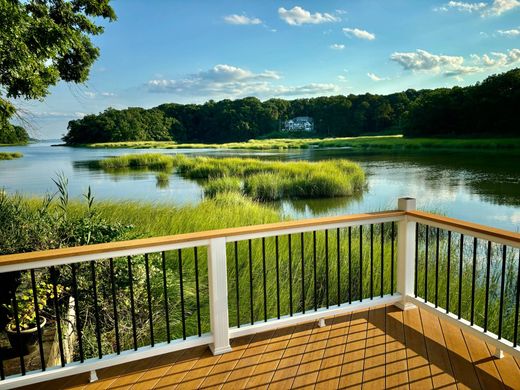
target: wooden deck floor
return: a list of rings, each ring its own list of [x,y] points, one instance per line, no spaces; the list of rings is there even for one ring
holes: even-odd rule
[[[520,388],[520,361],[508,355],[499,360],[492,356],[493,349],[482,341],[439,319],[430,313],[417,309],[402,312],[391,305],[327,319],[325,327],[321,328],[314,322],[235,339],[232,343],[233,352],[214,357],[206,346],[169,354],[132,363],[112,367],[98,371],[99,381],[88,385],[88,373],[28,387],[32,389],[119,389],[130,388],[148,389],[241,388],[318,388],[323,389],[346,388],[392,389],[401,388],[427,389],[432,388],[453,389],[457,388],[488,389]]]

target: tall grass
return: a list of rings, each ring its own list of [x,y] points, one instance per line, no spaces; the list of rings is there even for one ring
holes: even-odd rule
[[[266,161],[248,158],[230,158],[188,157],[184,155],[141,154],[113,157],[94,163],[106,171],[130,168],[146,168],[158,170],[176,169],[184,178],[206,180],[205,187],[205,194],[212,197],[218,193],[231,191],[240,192],[258,201],[270,201],[289,198],[329,198],[353,195],[362,191],[365,184],[365,174],[358,164],[345,160],[331,160],[318,162],[296,161],[292,162],[272,161]]]
[[[23,154],[19,152],[0,152],[0,160],[10,160],[23,157]]]
[[[129,148],[144,149],[153,148],[176,149],[240,149],[263,150],[274,150],[320,148],[349,148],[351,152],[383,151],[390,152],[437,151],[447,150],[452,151],[476,150],[483,151],[515,151],[520,149],[520,138],[468,138],[464,139],[452,138],[406,138],[398,136],[370,136],[329,138],[283,139],[251,140],[244,142],[239,142],[216,144],[179,144],[172,142],[161,142],[145,141],[89,144],[88,147],[97,148]]]

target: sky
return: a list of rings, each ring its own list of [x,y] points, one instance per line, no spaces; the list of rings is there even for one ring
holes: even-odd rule
[[[254,96],[263,100],[274,97],[291,99],[304,97],[357,94],[363,93],[386,94],[412,88],[416,89],[470,85],[490,75],[520,66],[520,0],[491,0],[472,2],[455,1],[393,0],[278,1],[272,0],[153,0],[112,0],[118,19],[114,23],[103,22],[105,33],[92,38],[102,53],[91,69],[89,81],[81,85],[61,83],[51,89],[44,101],[22,101],[16,102],[29,124],[29,131],[39,139],[58,138],[65,134],[68,121],[113,107],[118,109],[137,106],[149,108],[166,102],[189,103]]]

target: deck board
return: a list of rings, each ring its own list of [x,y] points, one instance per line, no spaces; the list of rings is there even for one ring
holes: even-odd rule
[[[392,388],[428,389],[432,388],[453,389],[520,389],[520,368],[518,360],[509,355],[501,359],[493,357],[494,349],[482,341],[441,320],[436,316],[424,310],[414,309],[403,312],[392,306],[382,306],[326,319],[326,326],[321,328],[314,322],[291,326],[231,340],[233,351],[214,357],[206,346],[176,352],[98,370],[99,381],[88,384],[89,374],[85,373],[25,387],[25,389],[138,389],[186,389],[201,388],[237,389],[252,388],[259,389],[316,388],[375,389]]]

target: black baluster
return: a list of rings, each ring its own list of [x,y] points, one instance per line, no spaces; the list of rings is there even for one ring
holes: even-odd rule
[[[360,259],[359,264],[360,270],[359,268],[360,292],[360,297],[359,295],[360,303],[363,299],[363,242],[363,232],[362,234],[363,229],[363,225],[360,225],[359,230],[359,249]]]
[[[289,234],[288,237],[288,258],[289,280],[289,300],[290,316],[294,315],[293,314],[293,299],[292,282],[293,278],[292,277],[292,247],[291,234]]]
[[[168,297],[167,280],[166,259],[166,255],[164,251],[163,251],[161,255],[162,259],[163,286],[164,296],[165,321],[166,325],[166,329],[167,343],[171,343],[171,338],[169,318],[169,306]],[[197,262],[196,267],[197,269]]]
[[[487,251],[486,274],[485,300],[484,317],[484,327],[483,325],[484,332],[487,332],[488,326],[488,318],[489,296],[490,275],[491,261],[491,252],[492,246],[491,241],[488,241]]]
[[[264,322],[267,322],[267,296],[266,275],[266,266],[265,245],[265,239],[266,238],[262,237],[262,253],[263,273],[263,290],[264,310]]]
[[[353,303],[352,302],[352,244],[352,239],[351,226],[349,226],[348,229],[348,266],[349,270],[348,277],[348,286],[349,304]]]
[[[415,262],[414,283],[414,295],[416,299],[418,296],[418,256],[419,236],[419,225],[420,224],[416,223],[415,246]]]
[[[314,276],[313,274],[314,282],[314,309],[316,312],[318,308],[317,301],[317,252],[316,235],[316,231],[313,231],[313,268]]]
[[[392,220],[391,227],[391,281],[390,286],[391,284],[391,289],[390,291],[392,296],[394,293],[394,258],[395,252],[394,248],[395,244],[395,236],[394,238],[395,232],[395,228],[394,226],[395,224]],[[416,242],[417,240],[417,235],[416,237]]]
[[[325,230],[325,264],[326,268],[325,277],[326,297],[326,307],[328,310],[329,306],[329,253],[328,240],[329,242],[328,235],[328,230]]]
[[[95,325],[96,337],[98,352],[98,356],[100,360],[102,357],[102,352],[101,335],[99,314],[99,310],[97,292],[97,285],[95,265],[95,261],[91,261],[90,263],[92,282],[93,295],[94,303]],[[61,333],[60,327],[58,324],[58,333]],[[61,337],[59,335],[60,339],[61,341]],[[62,365],[63,367],[63,362]]]
[[[384,297],[384,223],[381,223],[381,262],[380,283],[380,297]]]
[[[78,343],[80,358],[80,362],[83,363],[84,361],[84,355],[82,335],[81,316],[79,310],[79,296],[78,291],[76,271],[77,264],[71,264],[72,278],[72,282],[74,301],[75,310],[76,328],[78,339]]]
[[[302,313],[305,314],[305,265],[304,244],[304,233],[301,233],[300,237],[301,245],[301,275],[302,299],[301,297],[302,303]]]
[[[473,253],[472,274],[472,279],[471,300],[471,307],[470,322],[472,326],[474,323],[475,297],[476,272],[477,254],[477,239],[478,238],[474,237],[473,246]]]
[[[446,304],[446,313],[449,313],[450,299],[450,294],[451,262],[451,231],[448,231],[447,255],[447,283]]]
[[[499,317],[498,336],[499,341],[502,337],[503,314],[504,298],[505,283],[506,265],[506,259],[507,249],[506,245],[503,245],[502,266],[501,278],[500,297]]]
[[[183,272],[182,249],[178,249],[178,263],[180,288],[181,308],[181,312],[182,330],[183,340],[186,340],[186,329],[185,306],[184,296],[183,281]]]
[[[425,273],[424,284],[425,282],[424,289],[424,299],[426,303],[428,300],[428,270],[429,250],[428,251],[429,243],[429,225],[426,225],[425,238]]]
[[[197,247],[194,247],[194,253],[195,269],[196,293],[197,315],[197,322],[198,336],[200,337],[202,334],[201,320],[200,305],[200,298],[199,277],[199,272],[198,255],[198,251]]]
[[[280,291],[279,270],[279,239],[277,235],[275,238],[275,250],[276,270],[276,279],[277,299],[277,318],[280,319]]]
[[[38,298],[36,281],[34,269],[30,270],[31,281],[33,293],[33,302],[35,310],[35,316],[37,329],[37,333],[39,349],[40,359],[42,371],[46,371],[46,366],[43,348],[43,342],[40,315],[39,305]]]
[[[135,350],[137,351],[138,347],[137,342],[136,321],[134,295],[133,286],[133,282],[132,265],[131,256],[127,256],[128,269],[128,273],[130,293],[131,314],[132,324],[133,345]]]
[[[238,242],[236,241],[234,242],[235,272],[236,294],[236,313],[237,328],[240,328],[240,303],[239,290],[240,292],[239,283],[239,273],[238,252]]]
[[[518,343],[518,325],[519,319],[520,297],[520,249],[519,251],[518,264],[517,277],[516,296],[515,309],[514,330],[513,342],[513,346],[516,347]]]
[[[120,352],[120,347],[119,330],[118,315],[117,308],[116,289],[114,271],[114,267],[113,260],[111,257],[109,260],[110,275],[111,285],[111,290],[113,303],[114,323],[114,328],[116,339],[116,352],[119,356]]]
[[[250,320],[252,326],[254,323],[254,317],[253,296],[253,271],[252,250],[252,241],[248,240],[249,263],[249,270],[250,292]]]
[[[150,255],[146,254],[144,255],[145,259],[145,270],[146,284],[147,294],[148,312],[149,316],[150,336],[150,343],[153,348],[154,344],[154,339],[153,316],[152,310],[151,289],[150,281],[149,266],[149,256]]]
[[[435,308],[439,307],[438,306],[438,289],[439,269],[439,255],[440,235],[440,230],[438,227],[436,230],[436,248],[435,269]]]
[[[336,236],[337,238],[336,242],[337,246],[337,305],[340,306],[341,304],[341,281],[340,274],[341,276],[340,255],[340,230],[341,229],[337,228]]]
[[[463,266],[464,244],[464,236],[465,235],[461,234],[460,242],[460,246],[459,267],[459,275],[458,296],[458,319],[462,318],[461,317],[462,292],[462,276]]]
[[[374,252],[373,243],[373,234],[374,228],[373,224],[370,224],[370,298],[372,301],[373,297],[373,266],[374,261],[373,256]]]

